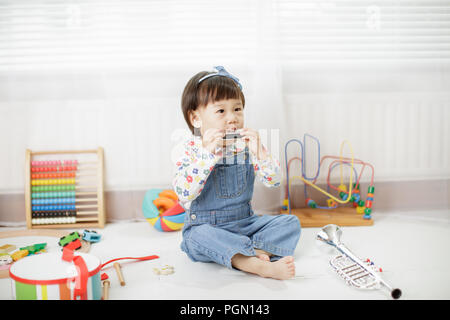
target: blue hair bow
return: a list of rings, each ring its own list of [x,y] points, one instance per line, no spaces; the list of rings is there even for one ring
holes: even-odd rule
[[[242,91],[242,86],[239,81],[239,79],[227,72],[223,66],[215,66],[214,68],[218,71],[215,73],[209,74],[199,79],[198,83],[200,83],[204,80],[211,77],[216,76],[222,76],[227,77],[231,79],[236,82],[236,83]]]

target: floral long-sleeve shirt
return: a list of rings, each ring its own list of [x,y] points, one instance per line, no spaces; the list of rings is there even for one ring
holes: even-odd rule
[[[208,177],[216,164],[224,157],[228,157],[242,151],[237,148],[234,144],[215,155],[202,147],[202,141],[200,137],[193,136],[183,143],[183,147],[180,151],[180,155],[177,159],[175,170],[175,175],[173,181],[173,188],[179,198],[180,203],[188,210],[192,201],[199,196]],[[254,166],[255,174],[264,185],[268,187],[276,187],[280,186],[281,180],[281,174],[280,163],[270,155],[264,160],[258,160],[255,155],[250,154],[250,163]]]

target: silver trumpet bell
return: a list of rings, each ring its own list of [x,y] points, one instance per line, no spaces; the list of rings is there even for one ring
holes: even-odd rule
[[[317,239],[335,247],[339,244],[341,244],[341,240],[342,232],[341,228],[339,226],[332,224],[331,224],[324,226],[321,230],[317,235]]]
[[[317,234],[316,239],[333,247],[342,254],[330,260],[330,264],[337,273],[350,285],[363,289],[384,289],[388,291],[393,299],[399,299],[402,293],[398,288],[394,289],[388,285],[368,263],[364,262],[349,250],[341,241],[342,230],[338,225],[330,224],[323,227]]]

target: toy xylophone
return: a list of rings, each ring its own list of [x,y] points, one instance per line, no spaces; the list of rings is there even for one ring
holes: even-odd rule
[[[52,151],[38,152],[26,151],[25,174],[26,180],[25,193],[27,228],[46,228],[50,227],[59,228],[84,227],[104,227],[105,219],[104,200],[103,157],[103,147],[95,150],[71,151]]]

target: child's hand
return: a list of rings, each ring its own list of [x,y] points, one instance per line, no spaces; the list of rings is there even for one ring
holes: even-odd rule
[[[267,151],[262,145],[260,139],[259,133],[255,130],[249,128],[246,128],[242,129],[241,134],[243,138],[248,144],[249,149],[251,153],[255,154],[258,160],[263,160],[267,159],[268,156]]]
[[[214,154],[216,154],[217,149],[222,146],[223,137],[226,131],[214,128],[209,128],[204,134],[202,140],[202,144],[205,149]]]

